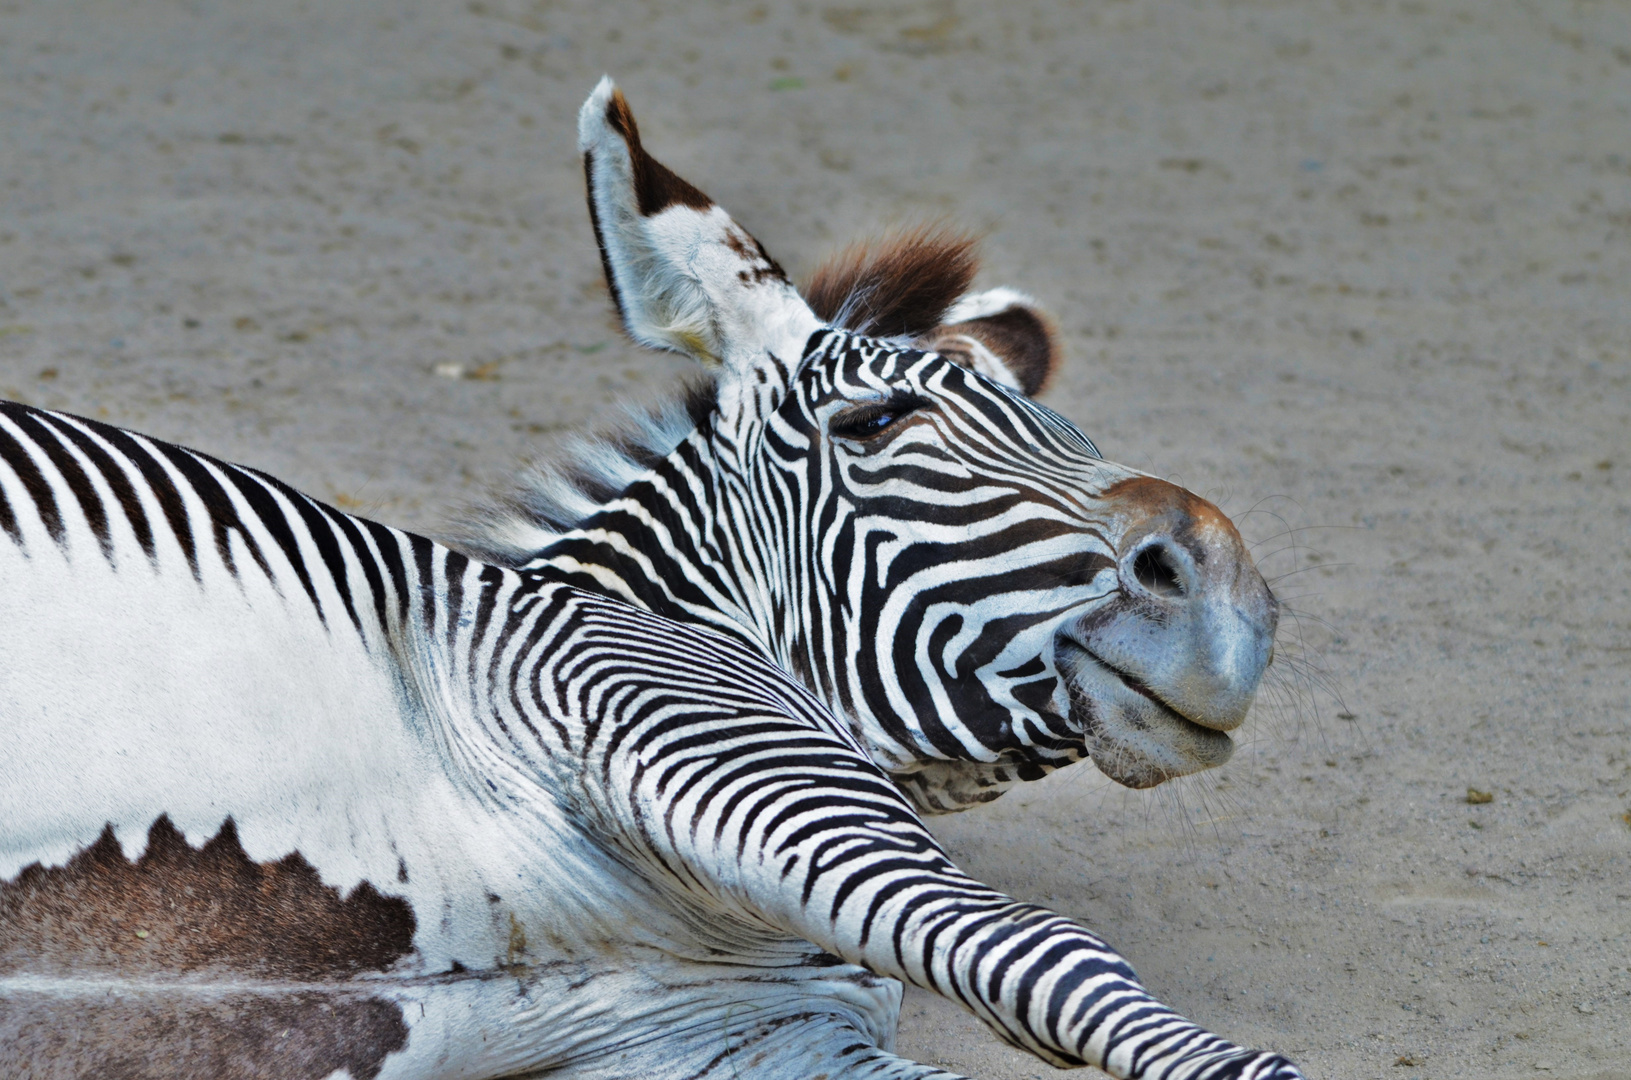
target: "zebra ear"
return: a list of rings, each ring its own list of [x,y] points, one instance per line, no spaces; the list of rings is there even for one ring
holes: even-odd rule
[[[1051,320],[1029,296],[1010,289],[1001,288],[964,296],[947,311],[944,322],[923,339],[932,349],[984,375],[1035,398],[1046,389],[1062,357],[1057,332]]]
[[[611,293],[628,334],[644,345],[680,352],[710,364],[722,365],[728,374],[759,388],[782,389],[800,360],[807,339],[821,325],[761,245],[708,197],[644,152],[632,112],[610,78],[603,78],[579,112],[579,139],[585,167],[589,210]]]

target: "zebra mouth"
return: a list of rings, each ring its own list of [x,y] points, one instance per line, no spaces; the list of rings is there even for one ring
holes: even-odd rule
[[[1104,661],[1083,643],[1067,636],[1060,639],[1059,666],[1069,684],[1072,701],[1072,719],[1081,725],[1093,763],[1110,778],[1130,788],[1151,788],[1169,779],[1221,765],[1232,755],[1234,744],[1228,735],[1190,720],[1167,704],[1155,689],[1136,676]]]

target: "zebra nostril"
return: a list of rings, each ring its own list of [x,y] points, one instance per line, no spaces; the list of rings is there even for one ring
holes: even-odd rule
[[[1140,585],[1151,594],[1163,598],[1183,596],[1185,592],[1180,576],[1164,546],[1160,544],[1153,544],[1144,549],[1135,557],[1132,568],[1134,576]]]

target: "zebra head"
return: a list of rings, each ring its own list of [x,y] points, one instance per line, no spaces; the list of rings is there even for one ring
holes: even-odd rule
[[[924,231],[850,254],[818,275],[804,300],[759,243],[708,198],[644,152],[629,107],[608,79],[595,90],[579,117],[591,212],[612,294],[627,330],[640,343],[684,353],[713,368],[712,384],[679,412],[539,483],[516,521],[492,520],[485,552],[569,574],[582,585],[747,638],[819,694],[926,810],[954,809],[1088,755],[1117,782],[1141,788],[1224,762],[1271,655],[1278,607],[1231,522],[1211,503],[1170,483],[1103,460],[1079,428],[1034,400],[1059,355],[1047,322],[1022,295],[1006,290],[969,294],[974,265],[968,241]]]

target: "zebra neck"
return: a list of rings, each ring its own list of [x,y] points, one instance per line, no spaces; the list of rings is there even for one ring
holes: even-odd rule
[[[649,532],[628,533],[602,528],[598,517],[545,549],[525,569],[578,588],[617,599],[677,621],[701,625],[738,640],[760,653],[774,656],[770,636],[755,618],[751,592],[729,567],[713,560],[699,561],[679,558]]]
[[[793,615],[773,584],[779,579],[777,554],[758,542],[760,530],[744,524],[733,510],[741,502],[711,483],[706,487],[694,482],[699,473],[665,461],[650,477],[641,480],[537,554],[525,568],[585,590],[613,597],[681,622],[701,625],[735,638],[786,668],[787,621]]]

